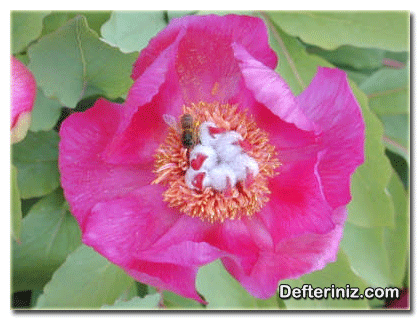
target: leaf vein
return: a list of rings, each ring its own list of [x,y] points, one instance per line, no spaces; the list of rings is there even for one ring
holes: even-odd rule
[[[53,244],[56,239],[58,235],[59,230],[65,218],[66,212],[66,210],[64,206],[60,212],[61,215],[59,220],[55,227],[51,237],[51,239],[46,249],[46,256],[48,256],[49,255],[52,248]]]
[[[367,95],[368,98],[373,98],[379,96],[383,96],[391,94],[400,92],[405,90],[408,88],[405,86],[397,88],[394,89],[391,89],[383,91],[377,92],[370,94]]]
[[[83,19],[82,17],[77,21],[76,28],[76,38],[81,57],[82,67],[83,72],[82,75],[82,79],[83,83],[81,93],[79,99],[80,101],[84,95],[87,85],[87,70],[86,65],[87,65],[83,50],[81,37],[82,35],[83,29],[82,31],[83,26],[80,24],[83,24]]]

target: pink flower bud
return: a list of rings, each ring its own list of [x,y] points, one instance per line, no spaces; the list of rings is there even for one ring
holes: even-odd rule
[[[31,113],[35,100],[37,89],[35,79],[32,73],[25,65],[13,56],[11,56],[11,142],[14,143],[21,141],[25,137],[31,121]]]

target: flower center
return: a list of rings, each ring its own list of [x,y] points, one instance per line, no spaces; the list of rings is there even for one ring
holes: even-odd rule
[[[169,187],[163,194],[164,200],[172,207],[176,207],[182,212],[193,217],[197,217],[210,222],[222,222],[226,219],[239,219],[244,216],[251,216],[260,210],[269,199],[268,179],[276,174],[276,169],[280,164],[274,146],[269,143],[268,134],[259,128],[253,119],[235,106],[201,102],[182,107],[184,115],[180,120],[178,127],[171,126],[164,142],[157,150],[155,157],[155,172],[157,177],[152,183],[159,183]],[[185,123],[185,114],[189,115],[190,123]]]
[[[235,131],[226,131],[225,129],[217,127],[213,122],[206,121],[200,125],[198,132],[200,137],[198,144],[194,146],[190,152],[189,161],[190,165],[185,174],[185,182],[190,189],[201,191],[206,187],[210,187],[217,191],[222,192],[226,195],[232,195],[232,189],[237,183],[242,182],[246,185],[250,185],[259,171],[257,162],[251,157],[244,152],[243,147],[251,149],[241,135]]]

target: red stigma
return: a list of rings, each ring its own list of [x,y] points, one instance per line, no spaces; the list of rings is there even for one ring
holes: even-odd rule
[[[191,159],[191,168],[193,168],[195,170],[199,170],[201,167],[203,163],[207,158],[207,156],[200,153],[201,154],[197,154],[196,159],[195,157],[192,161]]]

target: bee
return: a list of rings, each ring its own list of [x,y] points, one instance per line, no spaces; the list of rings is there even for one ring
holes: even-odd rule
[[[164,114],[163,119],[165,122],[167,124],[177,132],[179,133],[181,142],[184,148],[188,149],[192,149],[199,141],[197,130],[197,125],[194,121],[193,115],[189,114],[183,114],[180,119],[179,125],[176,119],[172,115]]]

